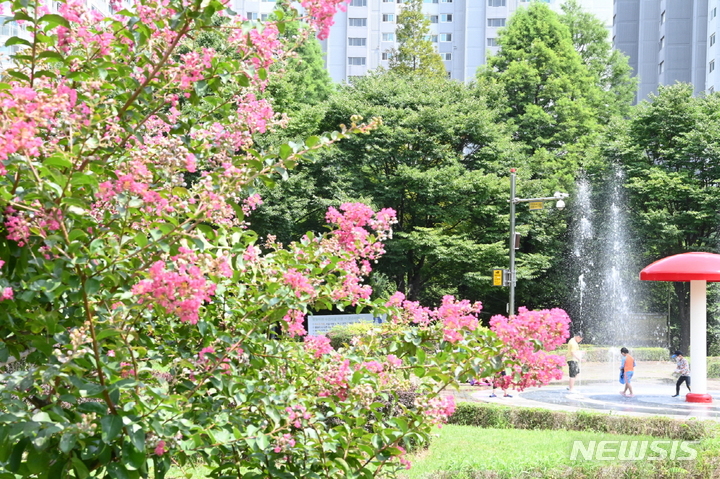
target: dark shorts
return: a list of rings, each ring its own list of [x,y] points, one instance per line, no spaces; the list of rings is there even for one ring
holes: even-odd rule
[[[569,369],[569,374],[570,378],[575,378],[580,372],[579,365],[577,361],[567,361],[567,362]]]

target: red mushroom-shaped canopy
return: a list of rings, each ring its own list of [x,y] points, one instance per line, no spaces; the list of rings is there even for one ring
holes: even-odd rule
[[[690,252],[688,253],[678,254],[661,259],[644,268],[640,273],[640,280],[661,281],[682,281],[705,280],[709,282],[716,282],[720,281],[720,254],[709,253],[705,252]]]

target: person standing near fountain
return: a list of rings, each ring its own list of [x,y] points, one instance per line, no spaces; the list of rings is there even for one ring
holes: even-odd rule
[[[678,397],[681,384],[685,381],[689,393],[691,392],[690,385],[691,384],[690,377],[689,363],[683,356],[682,351],[675,351],[672,357],[677,363],[676,369],[674,373],[680,375],[676,384],[676,394],[671,397]]]
[[[632,391],[631,381],[634,374],[634,358],[629,354],[629,350],[623,346],[620,351],[623,357],[620,368],[622,376],[624,380],[625,384],[624,390],[619,393],[625,396],[630,397],[634,397],[633,390]]]
[[[583,333],[579,331],[575,333],[574,337],[569,340],[567,346],[568,348],[566,356],[569,372],[569,383],[568,390],[573,391],[576,376],[580,373],[579,363],[580,359],[580,349],[579,344],[583,338]]]

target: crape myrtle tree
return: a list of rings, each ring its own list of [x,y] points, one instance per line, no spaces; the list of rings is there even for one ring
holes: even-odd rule
[[[220,0],[139,2],[124,9],[113,3],[113,16],[104,18],[78,0],[60,2],[57,14],[26,0],[0,3],[12,20],[24,23],[28,36],[7,41],[22,46],[0,84],[0,286],[0,476],[6,477],[65,478],[105,477],[114,478],[164,477],[171,466],[206,463],[212,477],[373,477],[409,466],[404,454],[410,444],[419,444],[453,411],[454,401],[442,391],[471,376],[486,376],[507,367],[517,388],[540,384],[560,375],[558,356],[534,363],[535,352],[554,349],[566,337],[569,318],[563,311],[523,312],[507,321],[525,332],[523,344],[503,342],[501,337],[477,324],[481,304],[446,296],[438,307],[430,310],[398,294],[370,302],[371,289],[364,281],[397,219],[394,211],[348,202],[326,211],[331,230],[282,246],[270,234],[260,240],[245,219],[261,201],[253,187],[284,174],[309,151],[378,126],[354,124],[330,135],[259,149],[254,136],[284,123],[260,95],[267,84],[270,67],[283,59],[282,31],[299,15],[287,5],[275,13],[276,22],[254,23],[235,17]],[[387,314],[387,325],[340,352],[331,350],[328,338],[307,336],[302,323],[307,312],[332,306]],[[325,38],[337,2],[305,1],[306,20]],[[182,49],[204,31],[217,31],[234,50],[232,56],[206,46]],[[413,389],[414,401],[400,402],[399,391]]]
[[[637,231],[640,235],[646,264],[666,256],[692,251],[717,251],[720,228],[720,190],[718,183],[720,176],[720,97],[716,93],[694,98],[692,84],[677,84],[658,88],[658,93],[639,105],[631,118],[614,131],[624,133],[608,142],[607,155],[621,165],[627,174],[626,186]],[[689,350],[690,334],[689,303],[689,283],[677,282],[673,284],[679,310],[680,349]]]

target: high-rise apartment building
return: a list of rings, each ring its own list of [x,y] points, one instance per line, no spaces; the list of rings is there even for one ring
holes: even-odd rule
[[[20,45],[4,46],[9,38],[16,36],[23,38],[30,38],[27,30],[21,25],[14,21],[9,20],[13,18],[7,15],[8,6],[6,4],[5,9],[6,15],[0,15],[0,72],[9,64],[9,56],[17,52],[23,47]],[[85,4],[90,9],[99,11],[107,16],[110,12],[109,0],[85,0]],[[43,2],[47,7],[50,13],[57,13],[62,3],[58,1],[47,0]],[[125,5],[130,3],[126,0],[121,3]]]
[[[693,84],[696,94],[717,90],[720,81],[715,64],[720,65],[720,53],[716,44],[717,32],[720,25],[717,15],[720,0],[615,0],[613,31],[613,46],[629,56],[630,64],[639,80],[637,102],[647,99],[649,94],[657,92],[658,86],[683,82]]]
[[[442,58],[449,77],[462,81],[469,81],[475,78],[476,69],[485,63],[488,54],[497,52],[498,31],[506,25],[509,18],[516,10],[534,1],[542,1],[558,11],[563,0],[424,0],[423,11],[430,21],[430,38]],[[403,7],[403,0],[350,0],[346,12],[338,12],[328,38],[322,42],[327,68],[332,79],[337,82],[346,81],[355,76],[363,76],[377,67],[388,67],[390,50],[397,47],[395,32],[397,24],[397,18]],[[236,10],[251,19],[261,19],[271,13],[274,7],[274,1],[246,0],[234,0]],[[604,23],[609,24],[612,16],[612,0],[580,0],[581,5],[588,11],[599,14]]]

